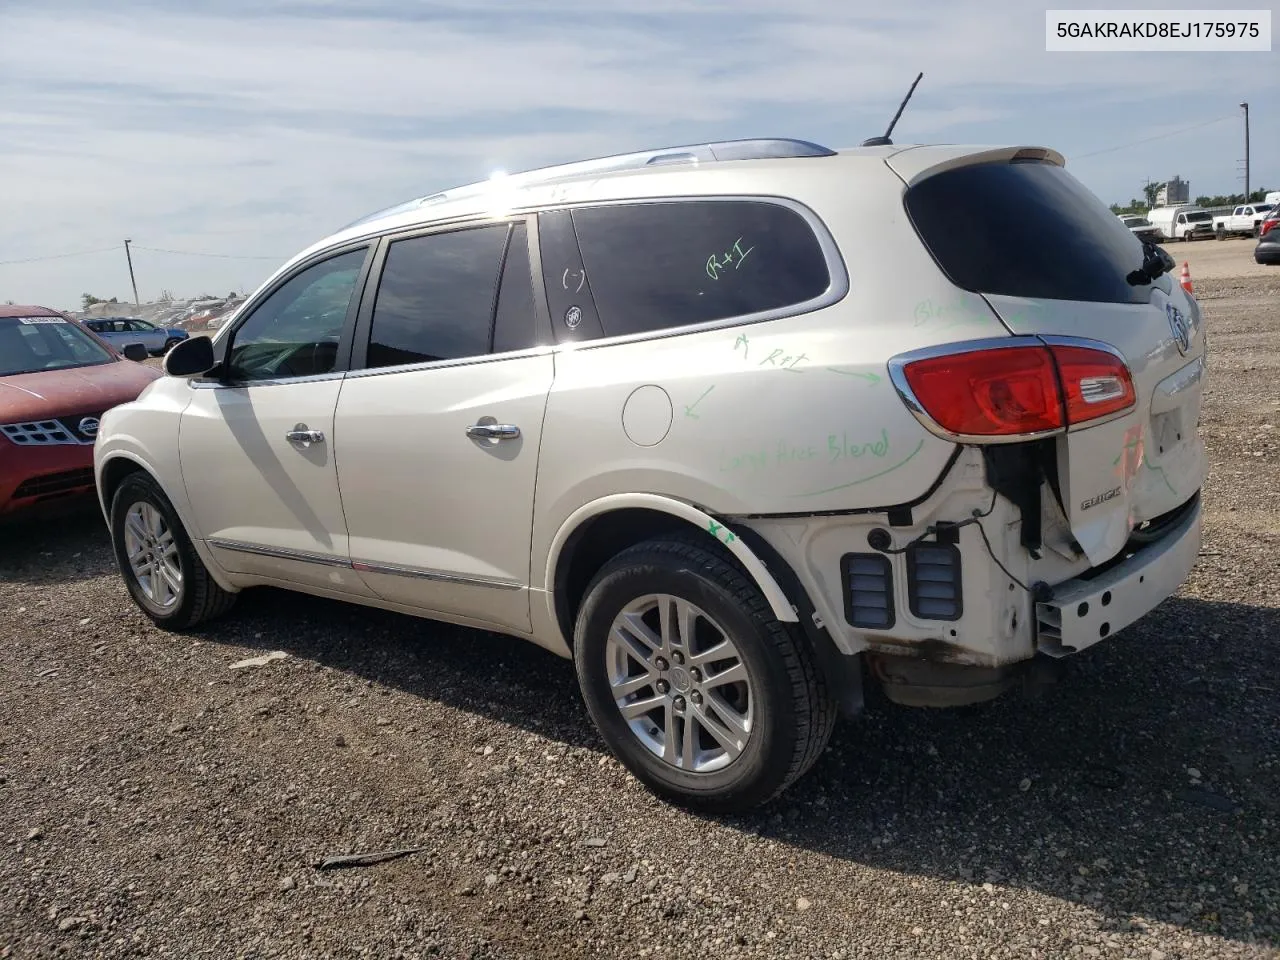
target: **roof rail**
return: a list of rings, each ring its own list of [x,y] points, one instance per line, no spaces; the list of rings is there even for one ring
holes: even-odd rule
[[[645,150],[537,168],[500,177],[504,187],[514,188],[659,165],[765,159],[778,159],[835,156],[837,151],[812,142],[785,138],[754,138],[722,141]],[[430,204],[493,190],[495,178],[460,186],[393,206],[359,219],[343,229]]]

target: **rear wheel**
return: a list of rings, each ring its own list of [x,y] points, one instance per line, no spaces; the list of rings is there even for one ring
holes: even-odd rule
[[[180,338],[170,338],[165,342],[162,353],[166,353],[183,340]]]
[[[812,766],[829,739],[836,716],[836,706],[807,642],[787,625],[777,621],[759,589],[720,552],[692,541],[663,539],[646,542],[625,550],[606,565],[590,584],[575,628],[574,651],[579,680],[589,711],[609,748],[636,777],[657,793],[682,805],[720,811],[745,811],[772,799]]]
[[[222,614],[232,606],[236,595],[223,590],[212,578],[196,552],[171,503],[153,478],[146,473],[136,472],[123,479],[113,498],[110,513],[113,545],[118,565],[127,587],[136,604],[158,625],[173,630],[185,630]]]

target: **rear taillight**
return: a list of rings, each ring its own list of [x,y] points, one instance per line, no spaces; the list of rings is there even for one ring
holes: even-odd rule
[[[1114,354],[1091,348],[1051,344],[1049,348],[1055,358],[1065,395],[1067,422],[1072,425],[1079,424],[1124,410],[1135,403],[1135,392],[1130,373],[1125,363]]]
[[[955,344],[953,352],[902,355],[889,363],[895,386],[913,409],[941,432],[952,437],[997,440],[1052,433],[1122,411],[1135,404],[1135,393],[1131,375],[1124,361],[1110,349],[1030,337],[968,344]]]
[[[911,361],[904,365],[903,372],[912,392],[925,412],[947,432],[960,435],[1009,436],[1060,429],[1063,423],[1061,401],[1051,358],[1044,346],[976,350]]]

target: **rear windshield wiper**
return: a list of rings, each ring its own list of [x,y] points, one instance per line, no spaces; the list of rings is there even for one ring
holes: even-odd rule
[[[1126,277],[1128,283],[1135,286],[1149,284],[1173,269],[1176,264],[1168,253],[1151,241],[1143,241],[1142,247],[1144,255],[1142,266],[1130,272]]]

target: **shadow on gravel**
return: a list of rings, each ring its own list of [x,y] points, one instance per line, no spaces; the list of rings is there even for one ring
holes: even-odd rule
[[[749,817],[712,818],[725,827],[870,866],[970,883],[1022,888],[1090,905],[1118,931],[1151,919],[1250,942],[1280,943],[1280,648],[1280,609],[1175,598],[1119,638],[1080,654],[1061,683],[1031,700],[1018,694],[965,710],[927,711],[877,705],[861,718],[840,725],[826,754],[808,775],[765,810]],[[579,697],[571,664],[521,641],[273,591],[246,593],[237,612],[208,636],[291,653],[412,694],[595,750],[602,749]]]
[[[0,522],[0,584],[8,582],[35,584],[44,583],[52,584],[116,573],[109,535],[103,517],[93,500],[43,517],[15,519]]]

